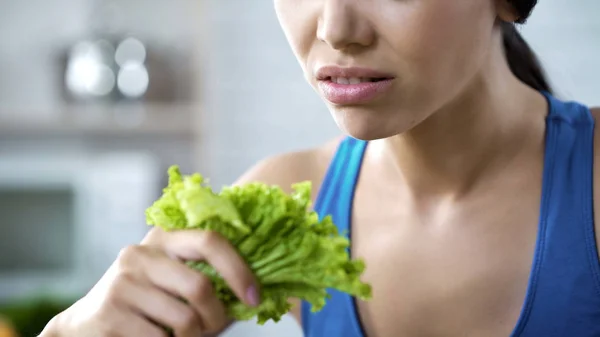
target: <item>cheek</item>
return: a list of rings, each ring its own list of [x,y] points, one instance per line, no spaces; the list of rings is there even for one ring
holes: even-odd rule
[[[306,70],[306,62],[311,48],[314,42],[317,30],[318,14],[317,1],[278,0],[274,0],[277,17],[291,48],[302,67]]]
[[[489,1],[458,0],[452,1],[444,0],[415,1],[397,13],[386,13],[384,21],[379,24],[379,31],[384,32],[384,41],[388,43],[398,57],[397,64],[404,66],[403,73],[406,77],[407,84],[414,86],[415,90],[435,91],[437,87],[445,87],[460,80],[473,72],[481,61],[483,53],[487,50],[492,31],[494,10]]]

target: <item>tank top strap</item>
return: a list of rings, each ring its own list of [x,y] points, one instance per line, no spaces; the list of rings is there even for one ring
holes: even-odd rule
[[[346,137],[341,141],[328,169],[320,188],[316,202],[314,207],[316,212],[323,216],[330,214],[341,232],[349,230],[348,226],[350,222],[352,204],[355,187],[357,183],[367,142],[350,137]]]
[[[594,226],[593,194],[594,120],[588,108],[578,103],[562,101],[545,92],[549,107],[549,111],[546,121],[546,150],[545,154],[542,199],[538,237],[528,292],[518,324],[513,332],[512,337],[557,336],[600,336],[600,266],[598,260]]]
[[[345,234],[349,239],[352,208],[355,188],[357,183],[365,151],[367,146],[367,142],[349,137],[345,137],[340,143],[322,183],[314,208],[321,218],[330,215],[340,232]],[[301,304],[303,334],[307,337],[363,337],[362,327],[357,319],[356,311],[353,298],[349,295],[330,288],[328,294],[327,305],[318,313],[313,313],[309,304],[305,302]]]
[[[545,94],[549,104],[549,113],[547,119],[544,189],[544,197],[548,200],[542,201],[547,204],[547,221],[555,226],[562,225],[568,225],[569,222],[553,221],[562,213],[571,215],[589,223],[593,223],[593,182],[594,134],[595,122],[588,108],[578,103],[561,101],[549,94]]]

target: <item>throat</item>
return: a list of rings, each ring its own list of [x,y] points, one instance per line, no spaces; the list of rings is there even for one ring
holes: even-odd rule
[[[371,149],[379,161],[385,161],[388,165],[380,165],[385,172],[380,172],[388,178],[405,186],[415,195],[443,195],[461,197],[476,189],[481,182],[486,182],[516,165],[525,165],[533,159],[538,160],[544,151],[545,118],[547,111],[547,103],[544,97],[536,93],[533,99],[523,100],[530,103],[514,104],[500,108],[464,108],[460,110],[448,108],[437,112],[411,130],[393,137],[377,141],[373,145]],[[496,106],[490,103],[488,107]]]

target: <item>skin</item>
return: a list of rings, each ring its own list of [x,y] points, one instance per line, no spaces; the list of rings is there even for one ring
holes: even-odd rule
[[[396,75],[391,92],[366,105],[343,106],[326,103],[342,131],[359,139],[370,140],[357,187],[352,218],[353,256],[365,259],[368,266],[364,279],[373,285],[374,299],[359,305],[359,314],[369,336],[508,336],[516,324],[525,296],[537,236],[547,103],[540,94],[518,81],[510,71],[503,55],[498,20],[513,20],[517,18],[504,1],[390,0],[274,0],[278,18],[309,83],[318,91],[315,69],[325,65],[366,67]],[[79,337],[166,336],[152,321],[173,327],[177,337],[214,336],[230,324],[206,279],[182,265],[181,259],[205,260],[217,267],[241,299],[250,303],[248,292],[256,281],[230,245],[217,235],[200,232],[166,233],[156,229],[139,245],[126,248],[106,274],[88,295],[52,320],[41,336]],[[238,184],[257,181],[284,186],[303,180],[313,181],[315,195],[340,138],[317,148],[278,156],[261,161],[239,179]],[[596,169],[595,190],[596,210],[600,201],[600,178]],[[191,305],[183,305],[176,297],[185,298]],[[596,149],[600,149],[600,137],[596,136]],[[293,314],[300,320],[298,305]],[[600,158],[600,150],[596,150],[596,163]]]

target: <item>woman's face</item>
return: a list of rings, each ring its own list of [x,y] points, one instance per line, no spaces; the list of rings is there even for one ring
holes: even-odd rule
[[[359,139],[369,140],[390,137],[410,129],[450,102],[480,75],[488,63],[495,39],[496,3],[492,0],[274,0],[277,14],[289,42],[302,67],[308,81],[326,101],[336,121],[342,130]]]

